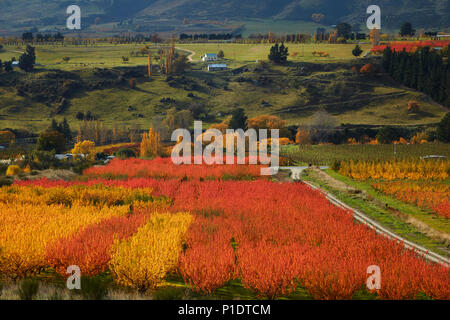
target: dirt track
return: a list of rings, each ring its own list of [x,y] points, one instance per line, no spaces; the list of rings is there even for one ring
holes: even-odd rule
[[[193,57],[196,53],[196,52],[186,49],[184,49],[176,47],[175,49],[186,52],[190,55],[187,56],[189,62],[198,62],[194,60],[193,61]]]
[[[450,259],[446,258],[401,237],[387,229],[361,212],[345,204],[328,192],[308,182],[303,182],[312,188],[322,192],[327,197],[329,201],[335,205],[352,211],[356,220],[366,225],[389,238],[401,241],[407,248],[414,249],[429,260],[432,261],[441,263],[447,266],[450,266]],[[402,215],[395,215],[405,222],[410,224],[417,228],[421,232],[434,239],[449,242],[450,238],[448,234],[433,229],[424,223],[406,214],[400,213]],[[320,168],[313,168],[312,171],[319,176],[320,179],[337,190],[348,193],[359,194],[362,196],[368,196],[362,191],[354,188],[342,182],[335,179],[319,169]],[[295,180],[300,180],[299,172],[291,169],[292,173],[291,179]]]

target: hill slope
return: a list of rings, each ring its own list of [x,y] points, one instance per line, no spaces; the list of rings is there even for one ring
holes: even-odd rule
[[[37,28],[45,26],[64,25],[66,7],[72,4],[77,4],[82,8],[83,22],[86,26],[93,23],[96,17],[101,17],[102,22],[116,22],[132,18],[143,19],[143,21],[152,21],[166,19],[175,19],[181,21],[185,19],[240,20],[249,18],[299,20],[310,21],[312,13],[321,13],[325,15],[324,24],[335,24],[341,21],[363,24],[367,16],[365,12],[369,2],[364,0],[231,0],[224,1],[214,0],[85,0],[58,1],[54,0],[1,0],[0,5],[0,32],[10,29],[31,28]],[[380,0],[378,2],[382,10],[383,26],[390,28],[398,28],[400,23],[407,20],[412,22],[416,27],[435,28],[449,27],[450,4],[447,0],[400,0],[396,1]]]

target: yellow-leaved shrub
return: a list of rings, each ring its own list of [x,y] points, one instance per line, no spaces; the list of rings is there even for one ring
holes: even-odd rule
[[[4,274],[13,279],[21,278],[37,272],[47,267],[46,254],[46,248],[48,244],[58,239],[67,237],[81,230],[87,226],[115,216],[123,216],[129,213],[129,206],[99,208],[91,206],[77,206],[67,207],[63,205],[45,205],[4,203],[0,202],[0,273]]]
[[[18,175],[22,171],[20,167],[16,165],[11,165],[9,166],[8,167],[6,173],[7,176],[13,176]]]
[[[438,180],[445,180],[449,178],[450,166],[450,161],[446,160],[432,160],[432,161],[409,159],[411,160],[397,160],[380,162],[374,161],[346,161],[342,162],[339,173],[357,180],[377,179],[390,180],[404,179],[417,180],[425,179]]]
[[[155,213],[146,225],[140,228],[136,234],[130,239],[122,241],[118,241],[114,244],[111,253],[110,269],[115,280],[118,284],[135,288],[141,292],[145,292],[155,288],[163,284],[167,274],[176,269],[184,241],[186,232],[192,220],[192,216],[188,213],[168,214]]]

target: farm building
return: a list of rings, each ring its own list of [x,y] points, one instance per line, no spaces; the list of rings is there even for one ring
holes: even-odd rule
[[[217,61],[218,59],[218,55],[213,53],[206,53],[208,54],[204,54],[206,55],[202,57],[202,61],[206,62],[211,61]]]
[[[227,65],[225,64],[212,64],[208,65],[208,72],[217,71],[225,70],[227,69]]]

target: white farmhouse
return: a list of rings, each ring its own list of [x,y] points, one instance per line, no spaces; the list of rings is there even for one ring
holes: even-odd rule
[[[202,60],[203,62],[216,61],[218,60],[218,55],[214,53],[206,53],[208,54],[204,54],[206,55],[202,57]]]

